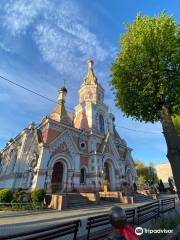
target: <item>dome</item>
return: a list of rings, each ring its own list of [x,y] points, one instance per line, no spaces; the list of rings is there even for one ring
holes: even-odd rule
[[[66,93],[67,93],[67,89],[64,87],[63,87],[59,90]]]

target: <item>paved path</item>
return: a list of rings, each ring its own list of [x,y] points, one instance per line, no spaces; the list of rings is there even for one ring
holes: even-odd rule
[[[149,203],[146,201],[147,202],[143,202],[134,204],[110,203],[108,202],[104,204],[99,205],[95,205],[88,208],[84,208],[73,210],[71,209],[62,211],[52,210],[48,210],[33,212],[29,212],[5,213],[0,213],[0,234],[3,235],[11,233],[26,231],[34,229],[37,229],[41,227],[44,227],[67,221],[74,219],[79,219],[83,220],[87,219],[87,217],[100,214],[107,213],[108,213],[111,208],[115,205],[121,206],[123,208],[135,208],[141,205]],[[178,211],[180,209],[179,205],[178,207]]]
[[[4,214],[0,214],[0,225],[12,224],[16,224],[20,223],[25,224],[31,222],[43,221],[43,222],[47,221],[58,220],[65,220],[70,218],[72,219],[89,215],[95,215],[107,212],[115,205],[121,206],[123,208],[133,208],[146,203],[128,204],[108,203],[106,204],[96,205],[89,207],[78,209],[72,209],[60,211],[56,210],[41,211],[33,212],[14,213]]]
[[[12,233],[26,231],[39,228],[48,226],[67,221],[74,219],[81,219],[81,220],[85,219],[90,216],[101,214],[105,213],[110,211],[110,210],[114,205],[118,205],[125,209],[128,208],[133,208],[146,203],[129,204],[107,203],[105,204],[92,206],[88,208],[83,208],[75,210],[70,209],[68,210],[60,211],[54,210],[34,212],[27,212],[11,214],[0,214],[0,234],[4,235],[8,233]]]

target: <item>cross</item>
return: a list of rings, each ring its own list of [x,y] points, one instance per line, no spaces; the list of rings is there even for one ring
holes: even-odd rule
[[[66,84],[66,80],[64,80],[64,88]]]

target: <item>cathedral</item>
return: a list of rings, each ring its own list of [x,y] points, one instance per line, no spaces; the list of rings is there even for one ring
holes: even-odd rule
[[[11,138],[4,148],[0,153],[0,188],[6,188],[15,189],[20,187],[30,192],[36,188],[43,188],[48,193],[69,192],[78,191],[82,192],[101,191],[105,182],[109,191],[120,191],[123,180],[132,186],[137,180],[137,176],[133,160],[131,153],[132,149],[128,147],[125,141],[119,135],[115,127],[115,118],[113,114],[108,111],[108,107],[104,102],[104,89],[98,82],[93,70],[93,60],[86,61],[88,66],[87,73],[79,90],[79,102],[75,109],[75,114],[66,110],[65,100],[68,93],[67,89],[63,86],[59,91],[58,102],[51,114],[43,118],[39,125],[32,123],[18,134],[15,138]]]

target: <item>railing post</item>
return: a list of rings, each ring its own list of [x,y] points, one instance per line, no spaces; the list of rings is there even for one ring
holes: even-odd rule
[[[87,237],[87,240],[89,240],[90,231],[91,225],[91,218],[89,222]]]
[[[77,236],[77,234],[79,227],[80,223],[78,219],[76,222],[76,223],[74,236],[73,240],[76,240]]]

